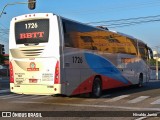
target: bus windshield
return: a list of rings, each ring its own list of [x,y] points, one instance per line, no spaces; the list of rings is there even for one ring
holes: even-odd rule
[[[15,34],[16,44],[36,44],[48,42],[49,36],[49,19],[35,19],[37,20],[33,19],[35,20],[22,21],[18,22],[15,23]]]

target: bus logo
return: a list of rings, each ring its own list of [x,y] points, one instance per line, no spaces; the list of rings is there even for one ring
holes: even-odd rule
[[[30,63],[30,68],[34,69],[35,67],[36,69],[36,64],[33,62]]]
[[[36,64],[33,62],[30,63],[30,68],[27,68],[27,71],[39,71],[39,68],[36,68]]]
[[[32,38],[43,38],[44,34],[44,32],[34,32],[30,33],[20,33],[20,39],[24,39],[29,38],[27,39]]]

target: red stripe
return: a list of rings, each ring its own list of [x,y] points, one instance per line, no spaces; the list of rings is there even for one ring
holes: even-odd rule
[[[90,77],[84,81],[74,90],[73,91],[71,95],[74,95],[79,94],[92,92],[92,87],[93,81],[95,77],[95,75],[94,75]],[[132,85],[132,84],[129,80],[129,84],[125,84],[121,82],[105,76],[101,76],[102,82],[102,87],[103,91],[105,89],[115,88],[125,86]]]

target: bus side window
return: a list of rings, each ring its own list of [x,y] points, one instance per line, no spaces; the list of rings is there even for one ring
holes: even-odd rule
[[[147,60],[148,56],[147,53],[147,49],[144,48],[146,47],[140,47],[139,50],[141,57],[145,60]]]
[[[64,21],[62,22],[63,26],[64,38],[65,47],[73,47],[73,44],[71,39],[70,36],[69,30],[67,28],[68,25],[66,21]]]

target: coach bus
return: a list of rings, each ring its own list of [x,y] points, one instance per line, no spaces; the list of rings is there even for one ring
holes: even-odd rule
[[[9,43],[10,69],[10,90],[15,93],[22,94],[51,95],[59,94],[68,96],[86,93],[90,93],[94,97],[100,97],[102,90],[132,85],[137,85],[142,86],[143,83],[148,81],[149,77],[149,71],[148,62],[152,55],[151,49],[143,42],[130,36],[100,28],[90,26],[82,23],[67,19],[51,13],[36,13],[34,14],[28,14],[16,17],[11,20],[10,27]]]

